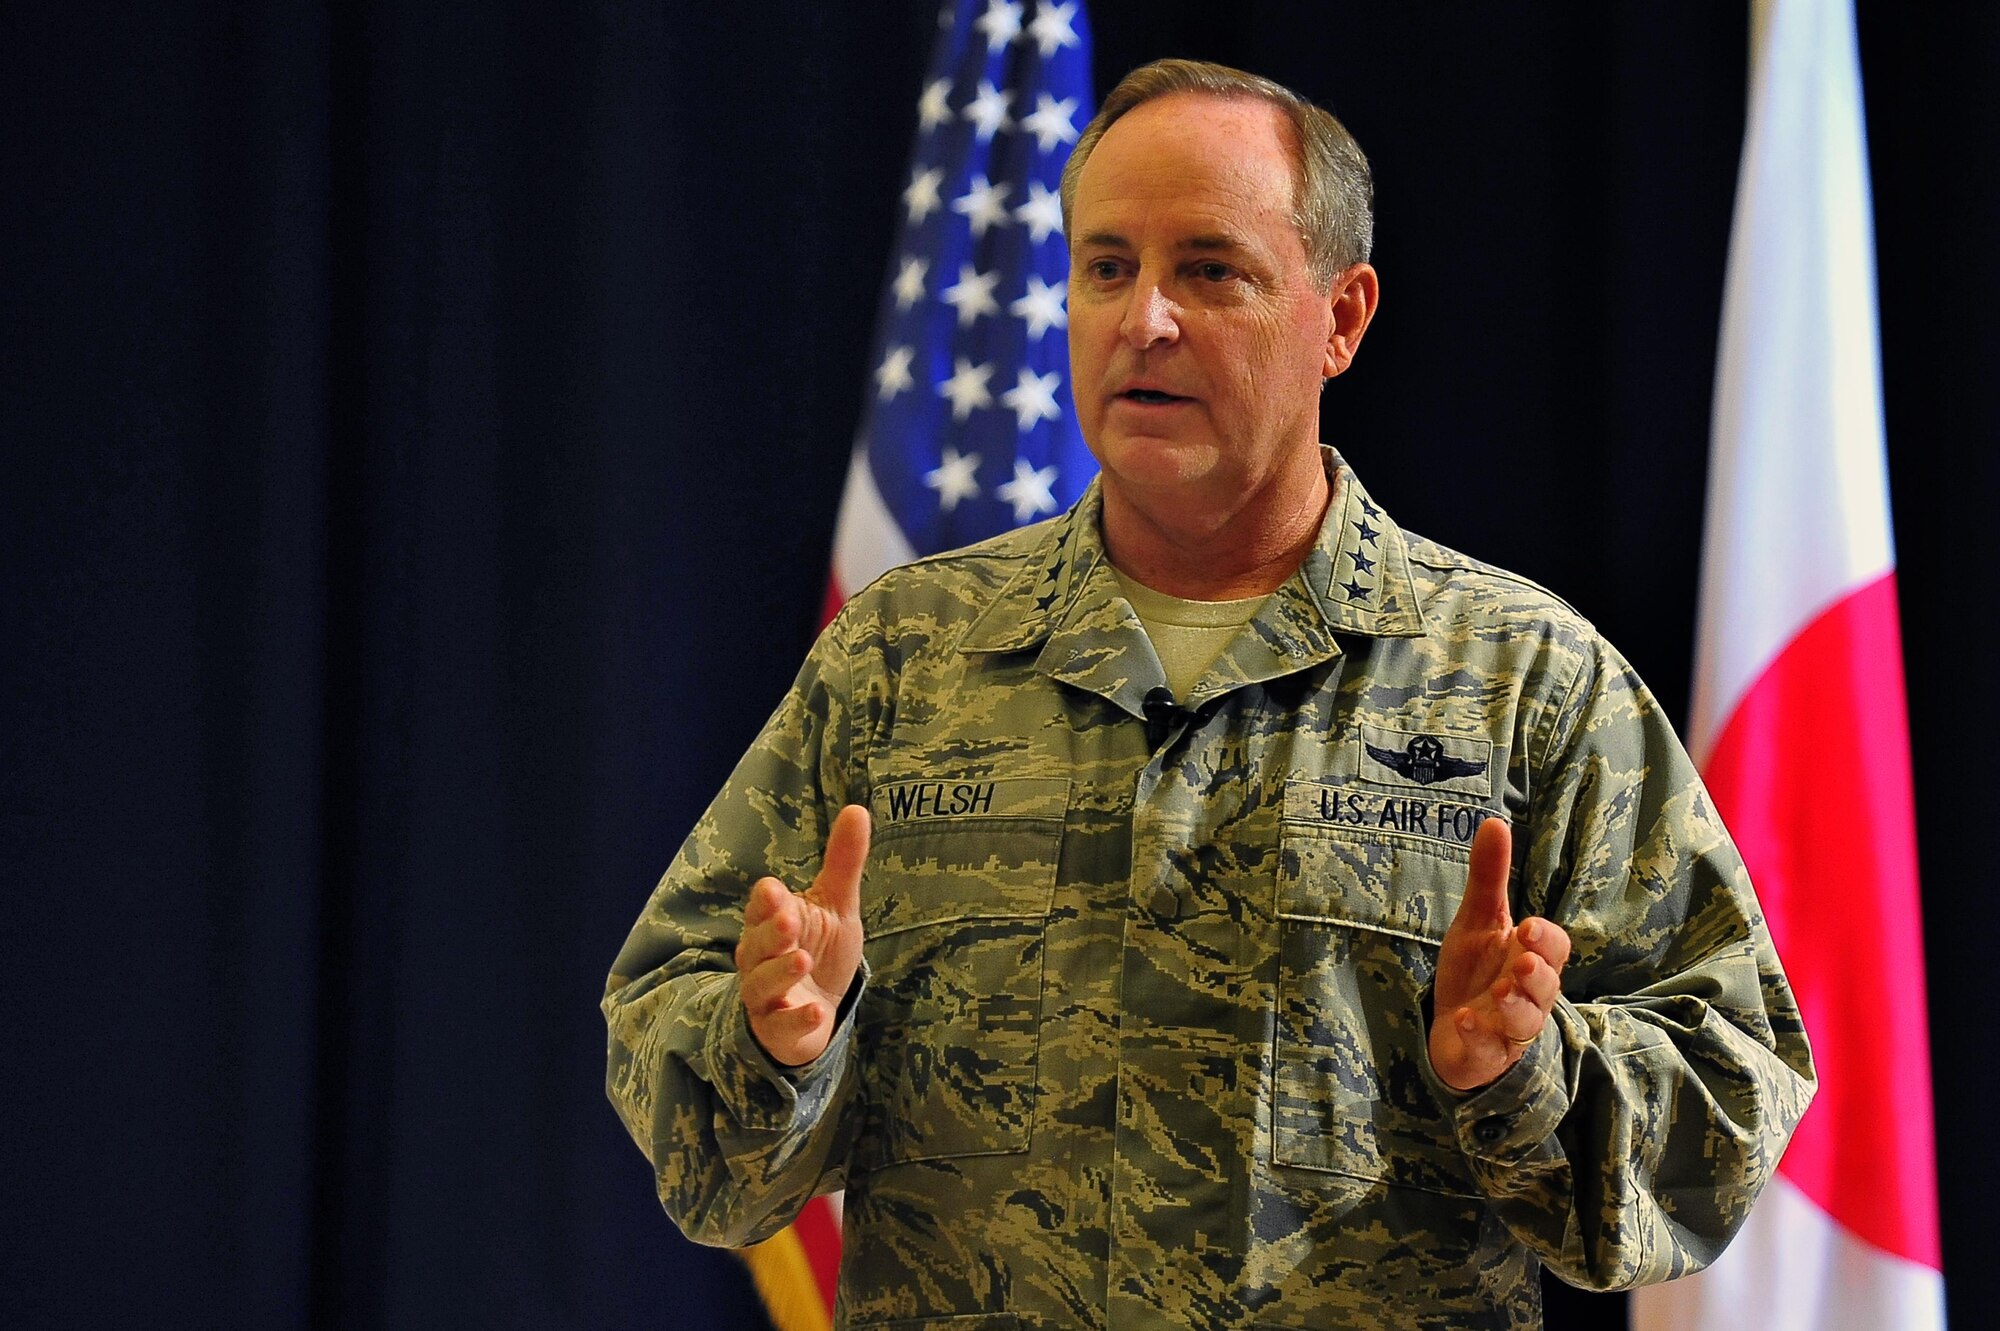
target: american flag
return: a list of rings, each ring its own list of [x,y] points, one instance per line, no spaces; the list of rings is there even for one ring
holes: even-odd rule
[[[873,369],[837,524],[828,612],[890,567],[1059,513],[1079,497],[1096,469],[1075,422],[1067,377],[1067,255],[1057,191],[1063,163],[1095,108],[1090,89],[1089,31],[1081,0],[953,0],[939,15],[940,30],[922,93],[898,236],[879,309]]]
[[[893,566],[1060,513],[1080,497],[1096,470],[1075,421],[1067,378],[1067,252],[1057,191],[1063,164],[1096,105],[1091,94],[1089,31],[1081,0],[951,0],[938,16],[940,29],[921,96],[899,232],[879,308],[871,380],[839,511],[826,609],[829,620],[844,600]],[[839,1258],[839,1197],[814,1198],[791,1228],[746,1254],[760,1293],[778,1331],[822,1331],[830,1325]]]

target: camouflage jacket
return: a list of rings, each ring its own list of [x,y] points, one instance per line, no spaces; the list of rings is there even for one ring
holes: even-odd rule
[[[1330,452],[1337,485],[1317,546],[1163,726],[1142,719],[1161,668],[1103,555],[1095,486],[1069,515],[890,573],[848,604],[821,636],[792,689],[680,851],[617,959],[606,995],[610,1098],[651,1163],[665,1207],[691,1238],[736,1246],[774,1234],[815,1192],[847,1188],[839,1323],[917,1328],[1526,1327],[1540,1325],[1538,1262],[1587,1287],[1616,1288],[1691,1272],[1715,1257],[1768,1177],[1813,1088],[1806,1038],[1741,862],[1667,721],[1631,669],[1575,612],[1535,585],[1398,530]],[[1489,813],[1514,824],[1514,913],[1554,918],[1575,944],[1553,1020],[1513,1070],[1469,1097],[1443,1087],[1426,1060],[1427,995],[1439,940],[1460,899],[1473,827]],[[866,960],[827,1053],[806,1068],[781,1072],[750,1039],[730,960],[748,885],[767,872],[801,888],[813,878],[829,821],[849,801],[871,806],[876,834],[862,885]]]

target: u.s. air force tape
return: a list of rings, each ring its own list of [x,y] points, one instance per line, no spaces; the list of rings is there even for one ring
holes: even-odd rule
[[[1312,824],[1368,836],[1397,834],[1460,846],[1470,845],[1481,821],[1499,814],[1479,803],[1449,796],[1382,791],[1361,785],[1294,781],[1286,784],[1284,817],[1287,822]]]

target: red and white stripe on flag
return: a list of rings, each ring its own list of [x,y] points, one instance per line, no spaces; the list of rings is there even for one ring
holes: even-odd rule
[[[1750,107],[1729,258],[1714,414],[1690,747],[1748,866],[1812,1040],[1820,1088],[1772,1182],[1734,1243],[1706,1273],[1638,1293],[1632,1319],[1638,1331],[1725,1328],[1896,1331],[1944,1326],[1932,1105],[1908,738],[1880,395],[1871,218],[1856,40],[1850,0],[1756,0]]]

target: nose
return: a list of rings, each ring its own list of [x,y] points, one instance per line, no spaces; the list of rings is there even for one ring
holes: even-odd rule
[[[1142,279],[1134,283],[1120,327],[1121,336],[1137,351],[1176,341],[1178,336],[1178,310],[1156,281]]]

